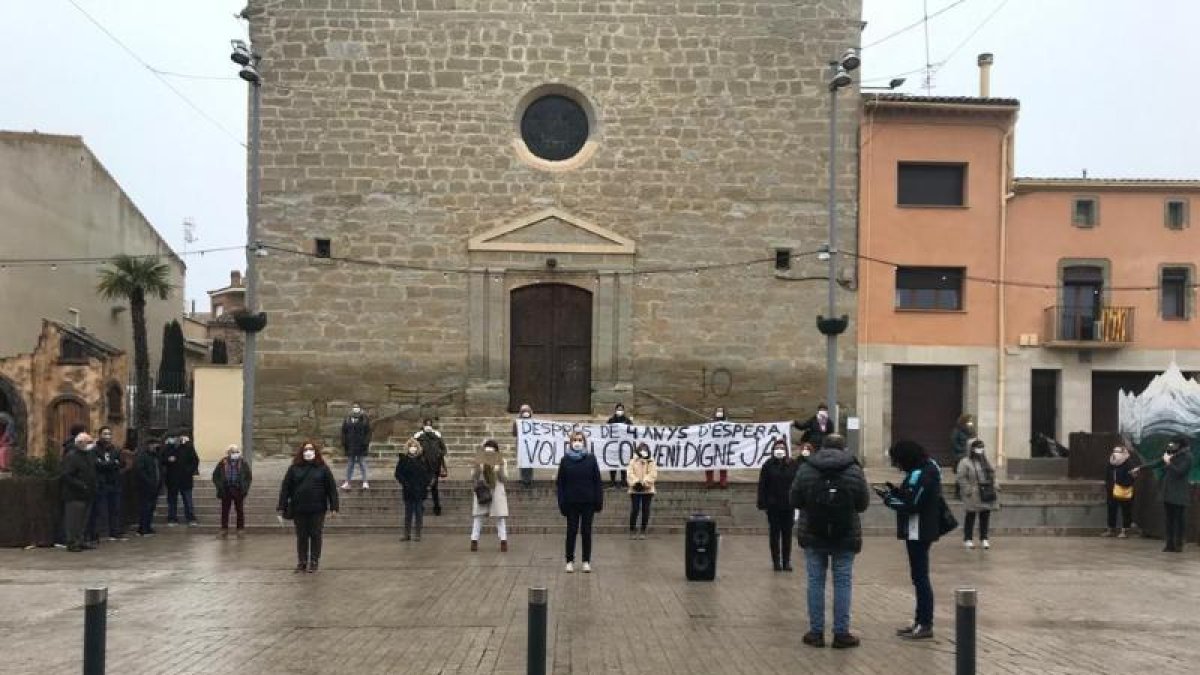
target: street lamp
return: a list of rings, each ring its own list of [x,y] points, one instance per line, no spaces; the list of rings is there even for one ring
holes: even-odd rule
[[[829,73],[828,88],[830,96],[829,113],[828,213],[828,242],[824,249],[827,253],[828,271],[827,285],[828,291],[828,316],[817,316],[818,331],[826,336],[827,346],[826,402],[832,412],[833,428],[835,432],[839,430],[840,410],[838,403],[837,360],[837,337],[847,329],[848,315],[836,316],[837,265],[839,252],[837,248],[837,163],[836,158],[837,142],[837,95],[839,90],[852,84],[853,80],[850,74],[862,64],[856,49],[847,49],[840,59],[829,62]]]
[[[251,101],[249,127],[247,201],[247,239],[245,311],[237,319],[237,324],[244,333],[243,378],[243,396],[241,438],[244,459],[252,463],[254,458],[253,427],[255,392],[256,337],[266,324],[266,315],[257,311],[256,287],[257,283],[256,261],[265,251],[257,235],[260,166],[261,78],[257,67],[262,58],[243,40],[232,40],[231,60],[240,67],[239,76],[250,85]]]

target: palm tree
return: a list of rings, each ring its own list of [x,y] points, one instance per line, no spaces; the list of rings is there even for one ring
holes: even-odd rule
[[[129,301],[134,343],[135,391],[135,417],[138,448],[145,443],[150,434],[151,414],[151,388],[145,313],[147,296],[167,300],[171,290],[169,266],[154,256],[131,256],[122,254],[115,257],[100,271],[97,292],[105,300],[125,300]]]

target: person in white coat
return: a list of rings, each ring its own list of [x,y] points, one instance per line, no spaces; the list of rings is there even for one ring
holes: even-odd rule
[[[489,439],[483,443],[482,452],[472,472],[473,492],[473,504],[472,508],[473,522],[470,551],[477,551],[485,517],[490,517],[496,519],[496,528],[502,553],[508,551],[506,520],[509,514],[505,486],[507,475],[507,460],[501,456],[496,441]]]

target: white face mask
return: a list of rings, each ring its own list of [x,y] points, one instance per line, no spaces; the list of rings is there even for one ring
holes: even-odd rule
[[[775,458],[780,459],[784,458],[787,452],[782,449],[775,449],[772,454]]]
[[[233,460],[240,460],[242,456],[242,452],[234,452],[230,454],[230,458]]]
[[[408,454],[411,456],[415,456],[419,453],[419,448],[415,447],[409,447],[408,450]]]
[[[804,448],[801,452],[802,456],[808,458],[811,454],[811,450],[807,449],[809,448]]]
[[[303,450],[303,458],[307,461],[311,461],[315,459],[316,455],[315,450],[309,449]]]
[[[580,442],[572,442],[571,447],[573,450],[580,451],[584,450],[584,443]]]
[[[625,413],[624,409],[617,409],[616,411],[616,415],[619,416],[623,416],[626,414]]]
[[[715,419],[722,420],[725,418],[725,414],[723,411],[719,411],[714,414]]]
[[[108,442],[111,442],[112,438],[112,433],[110,432],[105,432],[101,434],[101,440]]]
[[[351,412],[354,416],[358,416],[362,414],[362,409],[358,407],[354,407]]]
[[[651,457],[651,453],[647,450],[643,450],[638,453],[639,455],[643,460],[647,460]]]
[[[428,425],[427,425],[423,427],[423,430],[428,433],[433,431],[433,427]]]
[[[982,447],[974,447],[972,450],[974,454],[980,455],[984,453],[984,448]]]
[[[520,417],[525,418],[530,418],[532,413],[528,411],[524,411],[520,413]]]
[[[823,410],[819,411],[818,410],[817,416],[819,419],[824,420],[828,418],[828,412]]]

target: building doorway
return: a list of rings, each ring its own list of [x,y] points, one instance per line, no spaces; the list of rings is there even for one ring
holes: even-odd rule
[[[585,414],[591,413],[592,295],[589,291],[566,284],[537,284],[516,289],[511,292],[510,334],[509,411],[514,413],[523,402],[531,405],[536,413]]]
[[[963,412],[964,368],[959,366],[910,366],[894,365],[892,373],[892,441],[907,440],[920,443],[941,466],[953,466],[954,457],[951,442],[952,433],[959,417]]]
[[[1044,436],[1058,441],[1058,411],[1060,371],[1056,369],[1032,369],[1031,374],[1031,387],[1030,410],[1031,415],[1030,440],[1034,447],[1042,447],[1038,441]],[[1035,452],[1032,456],[1037,456]]]
[[[56,445],[60,445],[69,438],[71,427],[77,424],[85,426],[92,434],[96,431],[90,428],[89,412],[86,405],[78,399],[72,398],[60,398],[49,407],[49,442]]]

